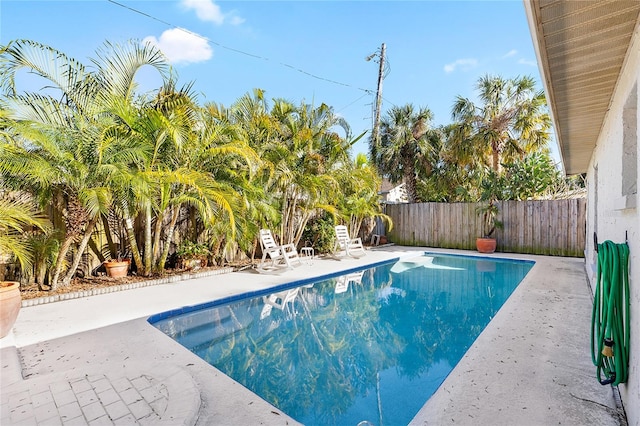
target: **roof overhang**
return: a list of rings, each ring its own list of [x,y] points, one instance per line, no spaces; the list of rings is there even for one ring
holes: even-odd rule
[[[564,167],[566,173],[571,175],[586,172],[614,93],[626,57],[630,48],[632,37],[638,25],[640,12],[640,0],[583,0],[579,1],[557,0],[524,0],[525,7],[530,29]]]

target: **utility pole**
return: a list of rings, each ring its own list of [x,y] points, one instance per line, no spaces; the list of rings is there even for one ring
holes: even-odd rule
[[[382,43],[379,55],[379,68],[378,77],[376,98],[373,127],[372,132],[372,140],[370,148],[370,154],[371,158],[370,160],[375,162],[380,146],[380,137],[379,132],[382,95],[382,86],[385,62],[385,57],[386,47],[385,43]],[[375,54],[368,57],[367,60],[369,60],[376,55]]]

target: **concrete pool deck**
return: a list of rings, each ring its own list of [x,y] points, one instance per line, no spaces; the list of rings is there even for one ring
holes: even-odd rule
[[[12,334],[0,340],[1,360],[0,425],[110,424],[219,425],[274,425],[297,424],[294,420],[200,359],[149,324],[146,319],[153,314],[271,287],[320,275],[325,275],[423,251],[437,251],[475,255],[471,252],[390,246],[369,250],[362,259],[319,259],[278,275],[261,275],[249,270],[22,308]],[[412,424],[526,425],[583,424],[618,425],[626,423],[610,386],[601,386],[596,379],[590,356],[589,333],[592,302],[582,259],[506,254],[495,254],[490,256],[535,260],[536,264],[435,394],[415,417]]]

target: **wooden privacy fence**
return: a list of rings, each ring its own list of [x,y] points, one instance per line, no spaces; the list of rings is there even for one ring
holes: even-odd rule
[[[519,253],[580,257],[584,257],[586,225],[586,198],[561,200],[503,201],[496,202],[499,209],[498,220],[503,222],[503,229],[496,229],[494,236],[497,240],[497,251]],[[475,241],[482,233],[482,219],[476,210],[482,203],[416,203],[414,204],[387,204],[385,213],[392,218],[394,226],[388,235],[390,241],[400,245],[466,249],[475,250]]]

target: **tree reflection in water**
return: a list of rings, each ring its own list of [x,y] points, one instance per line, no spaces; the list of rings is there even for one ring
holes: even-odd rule
[[[458,256],[434,256],[426,262],[407,266],[389,263],[357,273],[226,305],[201,310],[160,321],[155,325],[211,364],[302,423],[309,424],[357,424],[363,420],[373,424],[407,424],[446,377],[531,267],[533,263],[486,260],[480,266],[474,258]]]

